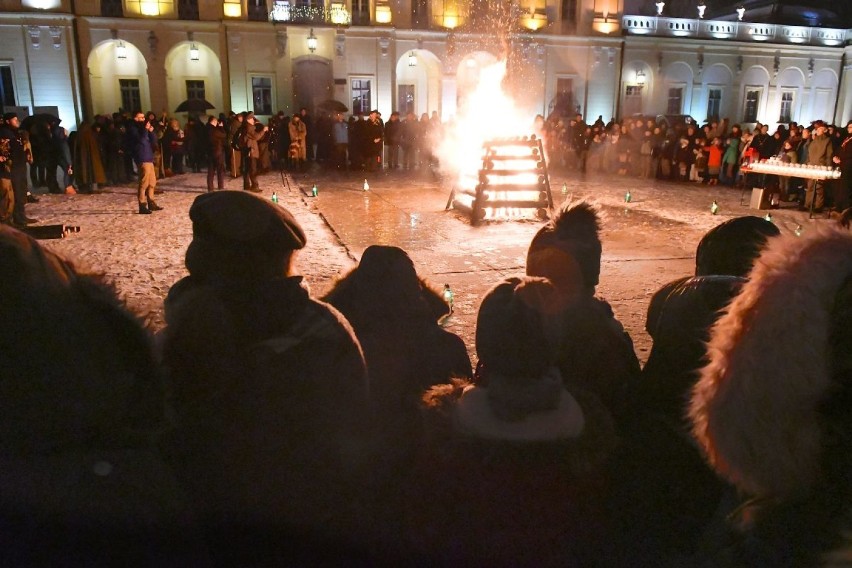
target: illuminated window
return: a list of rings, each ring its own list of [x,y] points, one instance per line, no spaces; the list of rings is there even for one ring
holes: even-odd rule
[[[122,110],[132,112],[140,111],[142,107],[141,99],[140,84],[138,79],[119,79],[119,83],[121,99]]]
[[[794,91],[790,90],[782,91],[781,102],[780,116],[778,121],[784,123],[788,123],[792,121],[792,115],[794,99]]]
[[[253,111],[256,115],[273,115],[272,100],[272,79],[269,77],[252,77],[252,89]]]
[[[106,17],[123,17],[123,7],[122,0],[101,0],[101,16]]]
[[[708,92],[707,120],[719,120],[721,107],[722,91],[721,89],[714,89],[710,88]]]
[[[371,110],[371,81],[367,79],[352,79],[350,84],[351,90],[352,110],[353,114],[359,114],[367,115]]]
[[[672,87],[668,89],[667,114],[681,114],[683,106],[683,87]]]
[[[5,65],[0,66],[0,104],[4,107],[9,107],[16,106],[16,101],[13,78],[12,70],[11,66]]]
[[[225,0],[223,7],[223,13],[225,17],[232,18],[240,18],[242,15],[242,9],[241,0]]]
[[[148,16],[171,15],[174,10],[174,3],[170,1],[154,0],[126,0],[126,6],[128,13],[137,14]]]
[[[202,80],[186,80],[186,99],[205,99],[206,97],[205,82]]]
[[[761,89],[746,89],[745,100],[744,117],[743,121],[751,123],[756,122],[759,110],[759,102],[761,94]]]

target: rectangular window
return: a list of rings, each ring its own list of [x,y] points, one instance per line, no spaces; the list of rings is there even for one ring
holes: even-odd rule
[[[707,121],[715,120],[718,121],[720,117],[721,109],[722,90],[710,88],[708,94]]]
[[[415,85],[398,85],[398,93],[397,110],[404,116],[415,111]]]
[[[272,79],[269,77],[252,77],[252,88],[253,110],[256,115],[273,115]]]
[[[577,20],[577,0],[562,0],[561,5],[562,17],[562,21],[568,23],[575,24]]]
[[[370,25],[370,5],[369,0],[352,0],[351,6],[352,8],[352,25]]]
[[[199,20],[199,13],[198,0],[178,0],[178,17],[182,20]]]
[[[757,89],[751,89],[747,88],[745,95],[745,104],[743,121],[747,123],[752,123],[757,122],[758,119],[759,105],[761,90]]]
[[[141,96],[140,89],[140,84],[138,79],[119,79],[119,85],[120,89],[122,110],[130,112],[134,112],[142,110]]]
[[[788,123],[792,121],[794,97],[795,92],[791,90],[784,90],[781,95],[781,103],[780,114],[778,122],[783,123]]]
[[[683,104],[683,87],[670,87],[668,90],[667,114],[682,114]]]
[[[101,17],[123,17],[123,4],[122,0],[101,0]]]
[[[429,28],[428,9],[428,0],[412,0],[411,5],[411,15],[412,27],[416,29]]]
[[[643,85],[626,85],[625,100],[623,117],[631,117],[642,113],[642,99]]]
[[[205,82],[202,80],[186,80],[186,99],[206,99]]]
[[[0,66],[0,104],[4,107],[11,107],[16,106],[16,101],[12,71],[12,67],[8,65]]]
[[[350,84],[351,92],[351,106],[353,114],[361,114],[366,115],[370,112],[372,104],[371,99],[371,80],[367,79],[352,79]]]
[[[266,0],[247,0],[247,19],[251,21],[268,21],[268,11],[266,3]]]

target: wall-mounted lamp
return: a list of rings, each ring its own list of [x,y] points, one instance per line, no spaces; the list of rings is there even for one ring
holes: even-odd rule
[[[392,19],[392,13],[391,9],[389,5],[377,5],[375,9],[375,22],[381,24],[387,24],[391,23]]]
[[[115,48],[116,58],[120,60],[123,60],[127,58],[127,50],[125,45],[123,41],[119,40]]]
[[[413,50],[409,52],[408,59],[408,66],[411,67],[416,67],[417,65],[417,57],[414,51]]]
[[[190,58],[191,61],[199,61],[200,56],[198,47],[195,43],[191,43],[189,50]]]
[[[310,52],[313,53],[315,52],[318,46],[318,40],[314,33],[313,27],[312,29],[311,27],[309,35],[307,38],[307,46]]]
[[[639,69],[636,72],[636,83],[640,86],[644,86],[644,85],[646,81],[646,77],[644,71],[645,70]]]

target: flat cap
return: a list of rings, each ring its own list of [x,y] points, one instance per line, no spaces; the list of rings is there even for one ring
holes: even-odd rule
[[[186,252],[186,266],[190,273],[203,279],[208,278],[232,280],[255,280],[279,277],[287,272],[292,251],[303,248],[306,242],[305,234],[299,224],[289,211],[267,200],[244,191],[219,191],[203,194],[196,198],[189,212],[193,227],[193,239]]]

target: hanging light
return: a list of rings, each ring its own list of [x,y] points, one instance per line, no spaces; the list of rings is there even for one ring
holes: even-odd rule
[[[641,86],[645,85],[646,77],[644,71],[645,70],[639,69],[636,72],[636,83]]]
[[[661,16],[663,12],[665,6],[665,2],[662,0],[658,0],[655,4],[657,12],[656,13],[657,16]]]
[[[699,19],[703,19],[706,8],[706,5],[703,0],[700,0],[697,6],[698,13]]]
[[[123,60],[127,58],[127,49],[122,40],[118,40],[115,50],[117,59]]]
[[[745,13],[745,7],[741,5],[736,8],[737,17],[738,16],[738,21],[742,21]]]
[[[417,58],[415,53],[413,50],[409,52],[408,59],[408,66],[411,67],[416,67],[417,65]]]
[[[200,56],[198,46],[193,42],[190,46],[189,50],[190,58],[191,61],[199,61]]]
[[[313,27],[312,29],[311,27],[309,35],[307,38],[307,47],[311,53],[315,52],[318,46],[318,40],[314,33]]]

